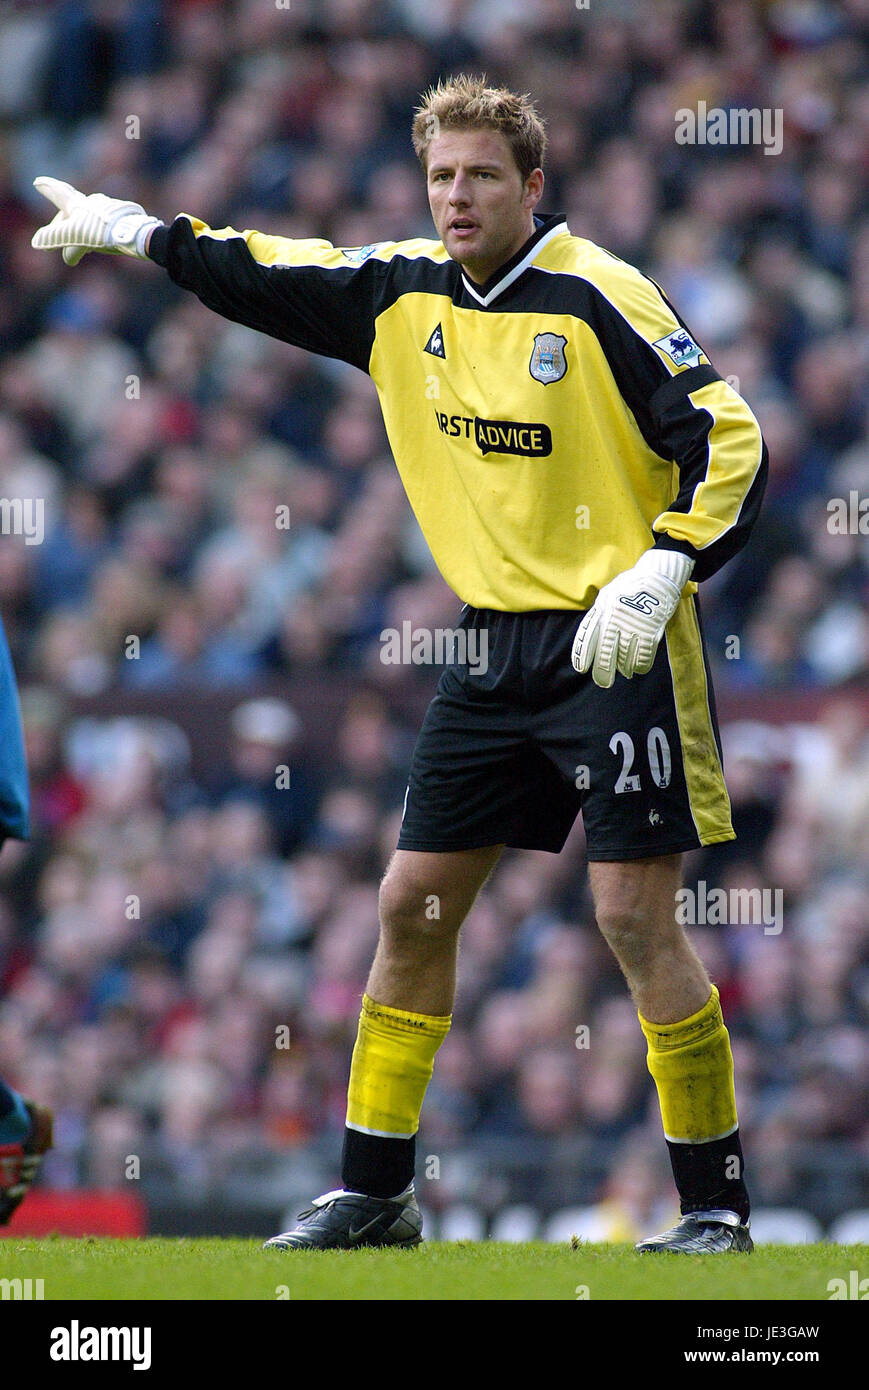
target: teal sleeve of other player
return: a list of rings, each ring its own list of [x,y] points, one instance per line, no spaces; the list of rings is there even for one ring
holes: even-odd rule
[[[30,812],[29,791],[22,724],[14,671],[4,630],[0,623],[0,844],[5,838],[28,839],[30,831]]]

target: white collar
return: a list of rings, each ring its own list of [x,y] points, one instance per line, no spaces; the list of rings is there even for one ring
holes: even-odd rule
[[[532,263],[541,249],[556,235],[566,230],[566,220],[561,220],[553,226],[537,241],[531,246],[525,256],[483,296],[462,271],[462,279],[467,290],[483,307],[487,307],[511,285]]]

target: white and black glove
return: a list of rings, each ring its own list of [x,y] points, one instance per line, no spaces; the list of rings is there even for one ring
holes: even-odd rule
[[[591,672],[594,683],[604,688],[612,687],[617,670],[627,678],[650,671],[666,626],[678,607],[684,586],[690,578],[695,561],[677,551],[654,547],[645,552],[631,569],[623,572],[603,587],[578,627],[572,650],[572,664],[579,673]]]
[[[61,249],[64,261],[72,267],[89,251],[128,255],[142,259],[146,258],[145,244],[150,231],[161,224],[160,219],[149,216],[139,204],[111,198],[102,194],[85,195],[71,185],[55,178],[41,176],[34,179],[34,187],[54,204],[59,210],[51,222],[40,228],[32,238],[32,246],[37,249]]]

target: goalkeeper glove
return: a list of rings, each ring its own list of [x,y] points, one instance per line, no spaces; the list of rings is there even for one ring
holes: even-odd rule
[[[60,210],[53,220],[35,233],[31,245],[37,249],[61,249],[65,263],[73,267],[89,251],[94,250],[114,254],[121,254],[146,259],[145,244],[150,230],[161,224],[159,219],[149,216],[139,204],[110,198],[102,194],[85,195],[66,182],[41,175],[34,180],[34,186]]]
[[[680,552],[654,547],[645,552],[633,568],[623,572],[603,587],[578,627],[572,650],[572,664],[581,674],[591,669],[593,681],[602,688],[612,687],[617,669],[626,677],[646,673],[651,669],[660,640],[680,601],[682,590],[694,567],[694,561]]]

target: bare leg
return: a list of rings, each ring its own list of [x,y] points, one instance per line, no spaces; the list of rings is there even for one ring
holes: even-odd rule
[[[681,885],[682,856],[675,855],[629,861],[589,864],[589,874],[598,925],[624,973],[638,1009],[647,1021],[665,1024],[680,1021],[699,1011],[709,999],[712,986],[706,971],[676,919],[675,894]]]
[[[396,850],[390,862],[380,888],[380,939],[366,989],[370,998],[384,1005],[439,1017],[451,1013],[455,989],[458,939],[460,928],[479,892],[501,855],[503,844],[470,850],[442,853]]]

